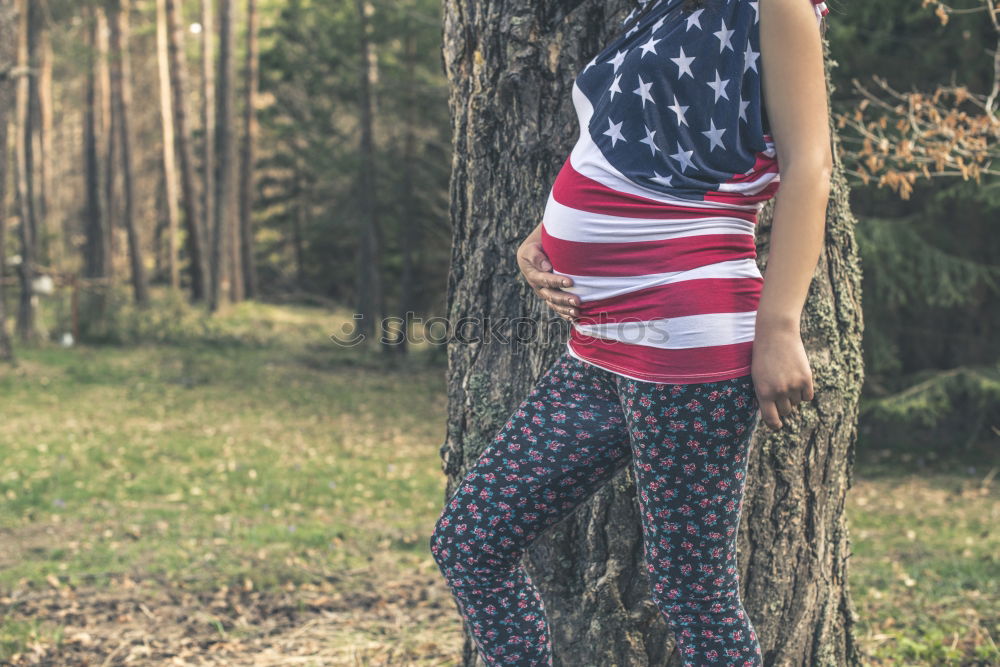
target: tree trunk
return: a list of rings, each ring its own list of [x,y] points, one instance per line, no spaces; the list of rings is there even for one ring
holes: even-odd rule
[[[767,664],[860,665],[860,649],[853,634],[857,617],[848,586],[849,532],[844,508],[847,491],[852,487],[859,400],[863,383],[861,277],[859,250],[854,233],[856,222],[850,207],[850,190],[839,154],[840,139],[831,112],[828,116],[835,164],[826,223],[825,243],[802,314],[801,331],[814,376],[815,399],[799,406],[802,414],[773,436],[761,428],[755,437],[758,450],[749,460],[748,478],[751,482],[744,506],[750,520],[740,529],[741,577],[750,602],[749,613],[759,619],[756,628],[767,643],[763,653]],[[758,234],[758,257],[762,272],[766,271],[774,200],[766,206]],[[824,39],[826,89],[832,93],[829,46]]]
[[[49,237],[46,228],[44,178],[45,174],[41,101],[42,60],[41,55],[45,20],[40,2],[33,1],[28,3],[28,61],[30,69],[29,86],[29,110],[31,131],[32,177],[31,181],[32,197],[32,233],[35,261],[43,265],[49,265],[48,250]]]
[[[8,147],[10,122],[15,100],[15,81],[13,73],[17,58],[17,14],[14,0],[0,0],[0,359],[10,362],[14,361],[13,347],[8,333],[6,292],[1,281],[6,274],[7,190],[10,154]]]
[[[106,276],[110,250],[107,244],[108,234],[104,227],[104,219],[102,215],[100,173],[100,161],[98,151],[98,138],[100,130],[98,123],[98,100],[97,96],[98,68],[96,55],[98,47],[98,23],[95,11],[90,5],[84,8],[87,38],[86,91],[84,115],[84,167],[86,212],[85,229],[85,240],[83,263],[83,275],[88,278],[101,278]]]
[[[375,73],[375,57],[369,38],[370,25],[369,16],[374,10],[369,0],[356,0],[359,19],[359,40],[362,65],[360,75],[360,87],[361,163],[358,194],[360,202],[361,227],[357,293],[357,312],[362,316],[358,329],[366,337],[381,336],[381,330],[376,321],[384,315],[382,285],[380,265],[380,233],[376,205],[374,126],[375,105],[372,91]]]
[[[259,19],[256,0],[247,0],[247,47],[245,71],[246,85],[244,116],[244,135],[242,145],[240,165],[240,208],[239,212],[240,250],[243,272],[243,283],[246,297],[255,298],[258,290],[253,245],[253,222],[252,218],[254,195],[255,145],[258,128],[258,122],[256,108],[259,85],[259,48],[258,41]]]
[[[33,123],[30,108],[32,78],[30,45],[31,17],[28,0],[19,0],[18,68],[21,73],[17,80],[16,107],[16,147],[18,171],[17,178],[17,195],[20,218],[19,225],[19,234],[21,245],[21,261],[19,265],[20,297],[17,324],[18,334],[23,341],[30,342],[36,338],[33,286],[35,254],[34,232],[35,228],[34,189]]]
[[[203,220],[206,242],[207,293],[208,303],[212,309],[218,298],[219,288],[218,282],[220,275],[217,271],[219,264],[216,231],[215,211],[216,175],[216,134],[215,130],[216,114],[215,95],[214,28],[214,15],[213,0],[201,0],[202,44],[202,110],[203,146],[203,187],[202,194]]]
[[[148,301],[148,287],[142,256],[142,248],[135,211],[135,187],[131,135],[130,116],[132,103],[130,58],[128,49],[129,33],[129,0],[115,0],[111,15],[109,15],[111,51],[113,55],[111,70],[111,88],[114,111],[117,118],[118,142],[120,148],[122,183],[124,206],[124,224],[126,231],[131,272],[131,280],[136,304],[145,305]]]
[[[102,153],[104,157],[104,189],[105,217],[104,230],[106,235],[105,246],[107,250],[105,273],[109,279],[115,274],[116,241],[114,232],[119,215],[119,201],[117,196],[116,177],[119,172],[115,167],[117,150],[117,121],[112,102],[111,86],[111,58],[109,39],[110,28],[108,20],[108,13],[105,7],[97,7],[98,31],[99,73],[101,96],[100,100],[101,116],[101,135],[103,139]]]
[[[154,217],[153,222],[154,226],[150,249],[153,257],[153,281],[160,280],[164,275],[169,284],[169,248],[165,247],[165,239],[169,234],[169,227],[170,223],[167,212],[168,203],[166,177],[165,169],[156,174],[155,193],[153,204]],[[163,149],[161,145],[160,153],[162,167]],[[162,117],[161,119],[161,133],[162,131]]]
[[[12,342],[8,332],[6,292],[2,281],[6,274],[7,196],[7,185],[9,156],[8,145],[8,137],[12,96],[10,95],[11,81],[5,73],[0,80],[0,361],[15,362]],[[0,43],[16,45],[16,37],[10,23],[14,23],[13,0],[0,0],[0,38],[11,41]],[[13,61],[6,58],[7,54],[0,54],[0,72],[9,71],[9,66]]]
[[[419,241],[419,223],[415,218],[407,218],[403,223],[401,231],[400,246],[403,255],[400,288],[400,298],[397,317],[401,320],[402,336],[396,347],[399,354],[405,354],[408,350],[409,314],[413,309],[414,290],[416,279],[414,268],[414,253]],[[408,100],[407,108],[416,108],[415,92],[416,88],[415,65],[418,56],[417,52],[416,37],[408,16],[404,24],[404,42],[406,69],[405,83]],[[404,125],[403,154],[402,158],[404,166],[415,164],[417,159],[414,121],[408,114],[402,121]],[[406,168],[402,174],[403,182],[400,195],[403,202],[413,201],[413,170]]]
[[[180,214],[178,199],[178,182],[176,166],[176,151],[175,126],[173,116],[173,96],[170,73],[168,26],[166,10],[166,0],[157,0],[157,48],[160,89],[160,102],[163,144],[164,186],[166,203],[168,246],[167,261],[171,287],[176,290],[180,286],[179,277],[177,238]]]
[[[304,262],[304,231],[308,223],[309,194],[306,188],[306,179],[303,173],[304,167],[299,164],[302,158],[295,156],[295,192],[294,201],[295,210],[292,219],[292,240],[294,253],[296,284],[297,290],[306,291],[306,284]]]
[[[453,245],[447,297],[449,321],[457,326],[464,318],[527,317],[536,322],[560,322],[519,278],[514,248],[541,220],[548,191],[580,131],[570,97],[575,76],[614,34],[633,2],[584,0],[540,3],[536,0],[444,0],[444,62],[451,86],[450,103],[455,159],[451,183]],[[814,373],[816,400],[802,405],[780,434],[758,427],[751,450],[751,470],[739,535],[741,594],[765,654],[765,664],[838,666],[860,664],[852,632],[854,616],[847,586],[847,562],[850,546],[843,511],[852,468],[858,399],[862,380],[860,274],[846,182],[838,159],[828,217],[825,249],[811,286],[801,328]],[[651,600],[631,466],[574,514],[542,535],[525,556],[527,570],[541,591],[551,623],[557,665],[661,665],[681,663],[666,622]],[[545,369],[565,347],[565,329],[528,345],[495,340],[450,345],[448,435],[440,450],[449,481],[446,499]],[[759,257],[766,262],[772,203],[760,215]],[[472,636],[467,631],[463,665],[477,662]]]
[[[45,252],[40,254],[46,262],[54,266],[60,266],[61,254],[60,249],[63,239],[55,236],[49,225],[53,218],[54,202],[54,190],[52,186],[52,171],[54,126],[53,97],[53,57],[51,41],[51,17],[48,0],[39,0],[33,4],[33,10],[38,12],[37,40],[38,60],[38,74],[34,94],[38,112],[39,180],[38,209],[38,242]]]
[[[186,100],[188,82],[187,67],[182,48],[184,31],[180,13],[179,0],[165,0],[165,10],[168,26],[168,37],[173,117],[176,133],[176,147],[180,162],[181,189],[186,231],[186,246],[188,253],[192,295],[194,301],[205,300],[208,274],[204,220],[201,215],[196,184],[194,156]]]
[[[217,88],[218,101],[216,121],[218,169],[216,195],[216,222],[218,233],[219,280],[220,290],[212,307],[217,307],[219,302],[227,297],[234,303],[242,300],[243,286],[236,220],[237,211],[236,190],[236,165],[237,157],[234,128],[235,122],[235,56],[234,13],[233,0],[219,0],[219,50]]]

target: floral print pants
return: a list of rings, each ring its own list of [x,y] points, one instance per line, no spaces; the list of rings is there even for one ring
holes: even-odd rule
[[[527,548],[546,530],[591,497],[631,461],[635,477],[652,598],[671,628],[685,665],[729,665],[747,667],[763,665],[755,630],[739,599],[736,547],[751,436],[760,416],[751,375],[723,381],[689,384],[652,383],[628,379],[578,359],[565,352],[555,361],[487,447],[446,504],[430,540],[430,549],[475,639],[481,657],[487,665],[552,666],[551,634],[542,599],[520,561]]]

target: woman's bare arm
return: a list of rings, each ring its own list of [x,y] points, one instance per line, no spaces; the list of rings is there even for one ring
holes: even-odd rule
[[[808,0],[759,0],[762,91],[780,168],[780,185],[776,195],[764,286],[758,307],[752,369],[763,421],[775,430],[783,426],[779,416],[788,415],[798,402],[813,399],[812,376],[798,330],[801,312],[822,247],[832,168],[832,155],[828,121],[829,115],[821,37],[812,3]]]

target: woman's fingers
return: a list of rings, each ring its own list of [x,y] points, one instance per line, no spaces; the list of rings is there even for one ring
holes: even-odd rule
[[[775,398],[775,405],[780,415],[783,417],[790,415],[793,409],[793,406],[791,401],[787,395],[783,395]]]
[[[811,401],[814,395],[811,383],[803,388],[796,388],[784,393],[778,393],[766,398],[758,396],[758,403],[763,422],[773,429],[778,430],[784,425],[780,417],[787,417],[803,402]]]
[[[576,295],[562,291],[563,290],[542,287],[536,292],[542,299],[551,304],[567,307],[576,307],[579,303],[579,299]]]
[[[577,316],[576,308],[579,304],[579,297],[573,294],[565,292],[563,288],[572,285],[572,280],[552,273],[536,272],[527,276],[530,284],[538,296],[559,313],[573,316]]]
[[[783,425],[781,421],[774,400],[759,398],[758,403],[762,421],[773,430],[779,430]]]
[[[557,289],[568,287],[572,285],[572,280],[567,277],[558,275],[550,271],[540,271],[532,265],[522,270],[530,286],[537,291],[544,288]]]
[[[551,264],[548,260],[546,255],[542,249],[541,243],[533,243],[524,247],[522,251],[522,257],[534,268],[539,271],[546,272],[553,270]]]
[[[551,275],[552,266],[542,248],[541,243],[533,243],[522,246],[517,253],[518,262],[523,273],[530,283],[534,280],[540,279],[540,276]]]

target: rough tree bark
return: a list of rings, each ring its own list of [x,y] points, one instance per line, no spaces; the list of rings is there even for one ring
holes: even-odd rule
[[[633,4],[628,0],[444,0],[444,61],[449,80],[454,154],[451,188],[453,247],[448,289],[449,319],[454,327],[465,318],[528,318],[559,333],[522,344],[499,341],[485,334],[488,324],[463,330],[484,335],[484,340],[449,344],[449,414],[446,440],[441,449],[449,494],[564,345],[568,327],[548,310],[519,278],[515,249],[541,218],[547,194],[579,131],[571,100],[573,78],[612,35]],[[778,435],[761,426],[755,434],[745,507],[741,522],[739,566],[745,607],[753,620],[768,665],[858,665],[858,650],[852,635],[854,616],[847,586],[848,533],[842,510],[851,479],[858,399],[862,382],[860,272],[846,182],[837,158],[823,253],[810,288],[801,328],[815,378],[815,401],[802,405]],[[679,665],[669,628],[650,599],[631,467],[627,468],[574,514],[542,536],[525,557],[529,573],[542,592],[552,625],[557,665]],[[759,262],[765,272],[773,201],[760,215]],[[471,634],[466,633],[464,665],[478,662]]]

